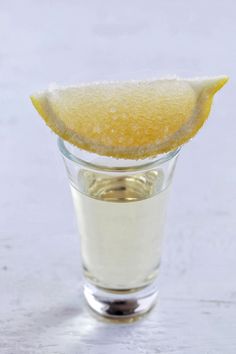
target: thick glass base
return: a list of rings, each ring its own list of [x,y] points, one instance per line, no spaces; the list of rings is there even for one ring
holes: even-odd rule
[[[128,319],[138,317],[143,315],[149,311],[156,303],[158,293],[157,288],[154,283],[138,291],[130,293],[122,292],[106,291],[95,286],[91,284],[85,283],[84,288],[84,295],[87,302],[90,308],[98,314],[104,317],[117,320]]]

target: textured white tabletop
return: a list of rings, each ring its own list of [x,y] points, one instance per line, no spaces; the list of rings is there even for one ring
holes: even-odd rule
[[[49,0],[34,1],[0,0],[0,164],[0,354],[7,354],[128,354],[236,354],[236,348],[236,166],[235,156],[236,104],[236,48],[235,44],[236,22],[235,18],[236,8],[235,1],[201,0],[154,1],[150,0],[107,1]],[[170,201],[160,281],[160,303],[150,315],[135,324],[116,325],[99,321],[88,312],[82,300],[79,243],[66,174],[56,146],[55,137],[44,125],[29,102],[28,96],[33,91],[45,87],[51,82],[66,84],[92,80],[163,76],[167,74],[187,76],[228,74],[232,79],[215,99],[210,119],[200,134],[184,148],[178,162]]]

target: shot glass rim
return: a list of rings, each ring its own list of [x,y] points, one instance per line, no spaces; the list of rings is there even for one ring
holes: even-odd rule
[[[139,171],[153,168],[167,162],[177,156],[181,150],[181,146],[164,154],[160,154],[150,158],[135,160],[119,159],[111,157],[103,156],[92,153],[79,148],[73,145],[59,137],[58,138],[58,144],[59,150],[63,157],[73,162],[86,167],[92,170],[101,171],[116,172]],[[123,166],[107,166],[103,164],[99,164],[87,161],[73,154],[66,146],[70,146],[75,149],[79,152],[82,152],[86,154],[91,156],[93,155],[99,158],[105,158],[109,159],[113,161],[124,161],[124,163],[128,163],[132,164],[135,162],[138,164]]]

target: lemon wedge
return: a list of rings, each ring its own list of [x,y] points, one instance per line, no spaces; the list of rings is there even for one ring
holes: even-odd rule
[[[183,79],[167,79],[143,81],[113,82],[105,82],[66,87],[57,87],[33,94],[31,98],[33,104],[48,126],[57,134],[64,139],[80,148],[99,154],[118,158],[137,159],[149,157],[170,151],[185,143],[196,134],[208,117],[214,95],[229,79],[225,76],[209,78]]]

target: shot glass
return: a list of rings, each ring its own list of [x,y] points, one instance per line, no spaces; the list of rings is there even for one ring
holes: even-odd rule
[[[58,145],[63,158],[69,179],[74,206],[80,234],[81,256],[84,278],[84,296],[90,308],[100,315],[110,318],[117,319],[133,318],[145,314],[154,306],[158,295],[158,275],[160,267],[163,233],[168,196],[178,155],[180,149],[148,159],[138,160],[117,159],[98,155],[81,150],[59,138]]]

